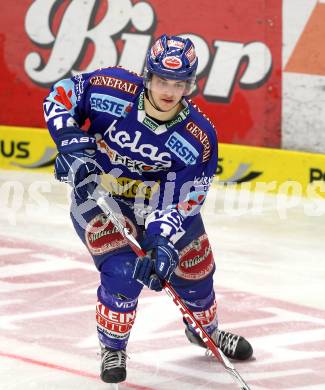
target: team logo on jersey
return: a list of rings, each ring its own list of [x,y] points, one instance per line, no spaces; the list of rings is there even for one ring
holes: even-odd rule
[[[176,205],[176,207],[179,213],[184,217],[185,217],[189,214],[194,213],[196,209],[200,207],[203,203],[206,197],[206,192],[204,191],[191,191],[186,197],[184,201],[180,202]]]
[[[178,69],[182,67],[182,62],[178,57],[174,56],[168,56],[164,58],[162,62],[164,66],[168,69]]]
[[[175,274],[182,278],[189,280],[198,280],[202,279],[208,275],[213,269],[214,265],[214,261],[212,251],[207,235],[203,234],[198,238],[194,240],[188,245],[183,249],[181,250],[179,255],[180,259],[178,266],[175,271]]]
[[[55,84],[52,91],[49,95],[47,99],[48,100],[55,103],[64,108],[73,116],[75,110],[77,99],[75,92],[75,84],[69,79],[63,79]]]
[[[199,155],[198,151],[189,143],[186,139],[176,132],[173,132],[170,136],[165,144],[165,146],[175,154],[185,163],[191,165],[195,164]]]
[[[113,251],[120,248],[128,245],[127,241],[121,234],[113,223],[102,213],[98,215],[89,222],[87,226],[85,231],[85,235],[87,246],[90,252],[94,255],[99,255]],[[126,217],[124,217],[126,225],[132,235],[136,237],[137,233],[136,229],[134,225],[131,220]]]

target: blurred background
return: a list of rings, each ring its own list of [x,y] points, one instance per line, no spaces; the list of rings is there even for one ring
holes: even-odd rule
[[[9,1],[1,4],[0,46],[1,60],[0,124],[41,128],[45,127],[41,107],[42,98],[47,94],[48,87],[59,79],[101,67],[120,65],[139,73],[143,70],[146,51],[156,37],[163,33],[189,36],[194,41],[199,58],[198,85],[194,99],[215,124],[222,142],[320,152],[325,152],[325,114],[323,108],[325,81],[325,50],[323,46],[325,5],[321,0],[248,0],[244,2],[236,0],[220,1],[159,1],[101,0],[75,1],[67,0],[21,0],[13,6]]]

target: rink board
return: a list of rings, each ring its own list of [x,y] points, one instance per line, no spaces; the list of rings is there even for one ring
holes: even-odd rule
[[[276,193],[303,195],[311,197],[325,196],[325,155],[291,151],[227,144],[220,144],[217,177],[214,183],[232,185],[241,188]],[[56,153],[56,147],[48,132],[43,129],[13,127],[7,126],[0,126],[0,169],[7,169],[46,172],[53,172],[53,165]]]

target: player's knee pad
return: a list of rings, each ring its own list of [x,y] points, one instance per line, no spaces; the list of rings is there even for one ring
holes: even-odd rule
[[[190,302],[203,299],[213,293],[213,271],[207,277],[201,280],[196,281],[183,279],[174,274],[173,273],[170,282],[177,292],[180,297],[184,300]]]
[[[130,333],[136,317],[136,309],[138,300],[137,297],[132,299],[127,297],[122,294],[112,294],[100,286],[98,290],[98,301],[96,307],[96,316],[98,337],[101,342],[108,347],[116,350],[125,349],[129,338]]]
[[[115,297],[118,294],[122,295],[131,299],[138,297],[143,287],[143,285],[135,280],[132,276],[133,276],[134,269],[136,260],[136,255],[131,251],[127,253],[113,255],[102,264],[100,278],[101,276],[101,284],[105,290]]]

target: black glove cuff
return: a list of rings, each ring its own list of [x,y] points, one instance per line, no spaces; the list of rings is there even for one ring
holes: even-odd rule
[[[59,153],[69,153],[82,150],[89,149],[96,150],[97,146],[95,137],[88,134],[84,131],[77,127],[68,127],[60,129],[56,142]]]

